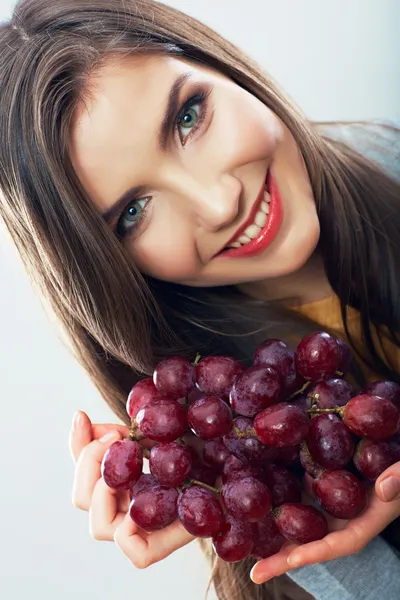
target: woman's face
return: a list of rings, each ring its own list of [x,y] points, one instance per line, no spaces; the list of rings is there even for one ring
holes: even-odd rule
[[[72,162],[79,178],[98,211],[105,215],[124,194],[123,202],[108,224],[120,239],[141,271],[158,279],[193,286],[216,286],[258,281],[293,273],[303,265],[314,251],[319,237],[319,226],[313,194],[304,161],[289,130],[275,114],[254,96],[220,73],[197,63],[172,57],[146,55],[126,58],[120,63],[110,61],[91,81],[91,97],[80,104],[76,112],[70,140]],[[168,96],[176,80],[184,76],[185,80],[175,98],[163,144],[160,138],[161,125],[165,119]],[[280,193],[280,200],[271,199],[263,193],[268,169]],[[233,241],[239,249],[222,256],[218,254]],[[241,233],[246,223],[247,234]]]

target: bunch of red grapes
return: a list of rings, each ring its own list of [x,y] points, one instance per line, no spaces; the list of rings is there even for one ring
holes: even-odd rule
[[[164,528],[178,518],[189,533],[198,537],[211,537],[215,553],[225,561],[236,562],[250,556],[260,559],[277,553],[286,539],[299,544],[323,538],[329,530],[322,509],[338,519],[352,519],[366,508],[368,488],[386,468],[400,460],[400,385],[389,381],[376,381],[358,392],[343,377],[349,370],[352,357],[348,345],[325,332],[316,332],[304,337],[294,353],[282,340],[268,339],[257,348],[251,367],[245,368],[242,363],[229,356],[209,356],[193,362],[181,357],[166,358],[157,365],[152,378],[142,380],[133,387],[128,397],[127,408],[132,424],[129,436],[112,444],[106,451],[102,464],[102,475],[107,485],[114,489],[130,491],[129,515],[139,527],[149,532]],[[312,479],[312,490],[317,500],[313,505],[302,503],[302,483],[306,472]],[[139,442],[143,437],[155,442],[151,450],[143,448]],[[149,474],[142,474],[144,456],[149,459]]]

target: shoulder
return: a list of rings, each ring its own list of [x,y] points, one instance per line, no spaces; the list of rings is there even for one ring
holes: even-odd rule
[[[318,132],[325,137],[342,142],[350,146],[361,154],[376,162],[398,180],[400,180],[400,117],[396,117],[392,119],[373,119],[366,121],[342,122],[318,122],[314,123]]]

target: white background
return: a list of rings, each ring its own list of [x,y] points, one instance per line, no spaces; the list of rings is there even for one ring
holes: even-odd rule
[[[68,432],[75,409],[84,409],[94,421],[113,421],[113,416],[83,370],[76,364],[60,341],[33,293],[14,249],[2,227],[0,233],[0,398],[0,597],[5,600],[36,598],[46,600],[127,598],[136,596],[167,600],[201,600],[209,574],[197,544],[191,544],[162,562],[142,571],[136,570],[112,543],[94,541],[89,534],[86,514],[73,508],[70,498],[73,466],[67,447]],[[400,36],[400,3],[396,0],[344,0],[340,1],[298,0],[171,0],[166,3],[203,21],[246,51],[273,76],[312,119],[392,118],[400,105]],[[0,20],[9,18],[14,1],[0,0]]]

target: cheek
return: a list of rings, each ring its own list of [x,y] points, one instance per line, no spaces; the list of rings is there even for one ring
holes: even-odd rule
[[[224,156],[231,154],[230,164],[239,166],[268,160],[273,154],[277,144],[283,140],[284,133],[279,120],[267,107],[256,98],[240,89],[225,102],[226,110],[222,112],[221,120],[218,125],[218,138],[223,140]]]
[[[139,270],[148,275],[166,281],[178,283],[185,279],[196,277],[200,264],[193,237],[189,228],[177,223],[172,227],[167,224],[157,224],[152,222],[151,226],[135,244],[135,248],[131,254]]]

